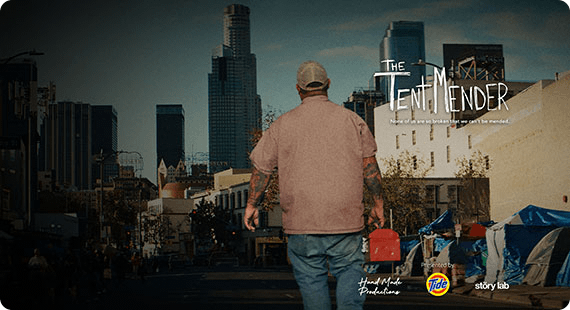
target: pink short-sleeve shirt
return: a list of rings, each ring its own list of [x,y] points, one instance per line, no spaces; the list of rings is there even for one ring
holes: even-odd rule
[[[375,155],[377,148],[374,138],[365,122],[355,113],[330,101],[324,96],[305,97],[301,105],[283,115],[265,132],[250,156],[253,164],[260,171],[268,173],[278,168],[279,177],[280,203],[283,210],[283,227],[286,234],[331,234],[357,232],[364,228],[363,205],[363,176],[362,159]]]

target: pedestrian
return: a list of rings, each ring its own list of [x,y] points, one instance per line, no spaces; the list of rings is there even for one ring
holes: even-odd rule
[[[139,256],[138,252],[134,252],[131,258],[131,262],[133,270],[134,278],[136,279],[139,275],[140,277],[140,270],[142,261],[140,256]]]
[[[173,267],[172,262],[172,255],[169,255],[168,260],[168,266],[169,272],[172,272]]]
[[[49,279],[48,274],[50,267],[45,257],[41,255],[40,250],[36,248],[34,251],[34,255],[30,258],[28,262],[30,286],[29,288],[31,295],[37,297],[31,301],[36,305],[44,305],[49,302],[50,292]]]
[[[45,271],[49,266],[49,265],[45,257],[41,255],[40,251],[37,247],[35,250],[34,248],[34,256],[29,259],[28,264],[29,268],[33,270]]]
[[[366,124],[357,114],[328,100],[328,90],[331,83],[323,66],[315,61],[307,61],[300,65],[297,74],[297,91],[302,101],[300,105],[277,119],[264,134],[250,155],[254,167],[250,182],[250,192],[244,217],[244,225],[253,232],[259,220],[258,205],[274,170],[278,171],[283,228],[288,237],[288,254],[292,264],[295,277],[301,292],[305,309],[331,309],[331,303],[328,285],[328,271],[337,279],[336,298],[338,309],[362,309],[366,296],[359,293],[359,283],[365,276],[363,268],[362,237],[361,233],[365,226],[363,200],[363,180],[375,199],[368,223],[379,227],[384,225],[383,204],[381,189],[381,176],[375,156],[377,148],[374,138]]]

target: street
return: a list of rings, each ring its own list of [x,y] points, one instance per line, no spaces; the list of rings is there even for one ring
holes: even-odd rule
[[[121,284],[113,283],[108,285],[109,289],[97,299],[81,303],[69,309],[238,309],[303,309],[301,296],[291,271],[286,267],[278,269],[257,269],[242,267],[232,269],[221,267],[210,269],[193,267],[193,268],[173,270],[146,276],[144,282],[139,279],[128,279]],[[441,309],[528,309],[516,304],[502,303],[487,299],[470,297],[449,293],[441,297],[432,296],[426,292],[424,282],[420,279],[401,279],[399,285],[389,287],[393,291],[400,291],[399,295],[368,295],[364,309],[427,309],[435,306]],[[334,279],[330,278],[330,287],[334,289]]]

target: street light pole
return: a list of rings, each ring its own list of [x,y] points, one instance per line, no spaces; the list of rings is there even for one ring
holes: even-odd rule
[[[119,151],[115,154],[134,154],[138,155],[138,159],[135,160],[131,159],[127,159],[127,164],[134,164],[137,166],[133,166],[134,172],[136,177],[136,172],[139,171],[138,186],[139,191],[138,196],[138,230],[139,254],[142,255],[142,228],[143,230],[142,223],[141,205],[142,203],[142,175],[141,171],[143,170],[144,162],[143,156],[139,152],[135,151]]]
[[[33,125],[33,122],[37,122],[37,98],[31,94],[36,94],[32,89],[33,87],[37,88],[37,84],[33,84],[33,76],[32,63],[30,63],[30,73],[28,85],[30,96],[28,104],[29,113],[25,114],[27,119],[27,135],[26,164],[26,183],[27,187],[25,192],[27,203],[27,216],[26,223],[28,228],[30,229],[32,225],[32,170],[31,172],[32,164],[32,158],[31,154],[32,150],[32,142],[36,136],[32,136],[32,130],[36,130],[36,126]],[[43,51],[38,53],[35,49],[33,50],[19,53],[14,55],[0,60],[4,66],[9,63],[11,60],[24,55],[37,56],[44,55]],[[37,149],[36,151],[35,150],[37,156]]]
[[[101,190],[99,209],[100,214],[99,217],[99,233],[100,241],[103,242],[103,226],[104,219],[103,206],[104,195],[103,180],[103,169],[104,161],[111,156],[117,156],[121,154],[136,154],[140,157],[136,160],[128,160],[128,164],[137,164],[141,167],[132,167],[135,169],[134,172],[142,170],[143,164],[143,159],[142,155],[138,152],[134,151],[113,151],[107,154],[103,154],[102,148],[97,159],[100,165],[100,192]],[[142,242],[142,228],[141,213],[142,180],[142,176],[143,175],[139,174],[139,206],[138,210],[139,214],[139,242]],[[108,243],[110,239],[106,238]],[[116,160],[118,160],[118,156]]]
[[[138,212],[139,232],[139,256],[142,257],[143,248],[142,239],[142,217],[141,213],[142,185],[142,176],[143,175],[139,174],[139,193]]]
[[[432,63],[426,62],[421,59],[419,59],[417,63],[413,63],[410,65],[419,66],[424,66],[429,65],[439,69],[440,71],[444,69],[440,66]]]
[[[102,242],[103,238],[103,223],[104,219],[103,210],[103,201],[104,197],[103,190],[104,190],[103,185],[103,162],[104,160],[103,155],[103,151],[101,148],[100,153],[100,155],[98,159],[100,167],[100,192],[99,217],[99,242]]]
[[[42,52],[37,52],[35,49],[33,50],[19,53],[14,55],[0,60],[4,64],[6,64],[13,59],[23,55],[36,56],[40,56],[45,54]]]

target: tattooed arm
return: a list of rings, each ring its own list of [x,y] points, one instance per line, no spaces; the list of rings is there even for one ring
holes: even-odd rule
[[[381,181],[381,174],[376,159],[373,155],[372,157],[363,158],[364,182],[369,190],[373,198],[374,206],[371,211],[368,223],[373,224],[378,228],[383,227],[385,222],[383,210],[383,193]],[[373,222],[377,219],[380,223],[380,226],[376,223]]]
[[[263,173],[255,168],[254,167],[251,175],[249,191],[249,196],[244,216],[244,223],[247,229],[253,232],[258,224],[258,213],[257,204],[262,200],[263,194],[267,187],[269,183],[271,175]]]

